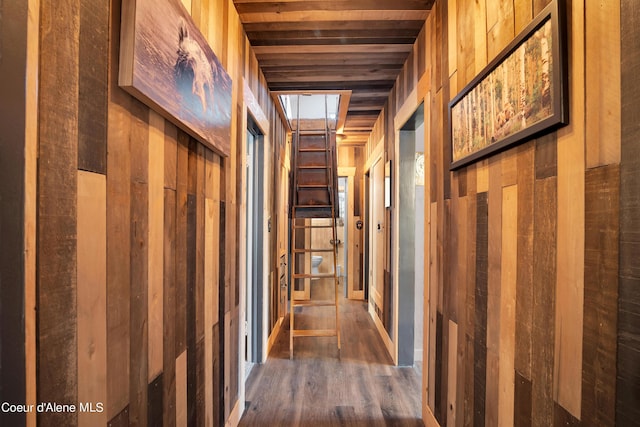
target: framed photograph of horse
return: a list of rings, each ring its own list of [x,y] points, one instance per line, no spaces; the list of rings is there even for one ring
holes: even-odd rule
[[[563,0],[553,0],[528,26],[449,103],[449,114],[451,153],[450,169],[454,170],[520,143],[568,124],[568,85],[566,59],[566,35]]]
[[[230,154],[232,81],[180,0],[122,0],[122,12],[119,75],[119,85],[128,92],[159,113],[211,149],[225,157]]]

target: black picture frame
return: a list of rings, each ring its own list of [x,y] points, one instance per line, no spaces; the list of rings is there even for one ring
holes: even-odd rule
[[[554,0],[537,15],[532,22],[475,77],[448,105],[449,125],[449,147],[451,151],[450,170],[455,170],[538,136],[552,131],[569,123],[566,22],[564,0]]]

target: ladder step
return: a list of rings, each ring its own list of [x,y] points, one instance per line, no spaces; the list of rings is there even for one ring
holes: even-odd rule
[[[293,302],[293,306],[296,307],[305,307],[318,306],[322,307],[329,306],[336,306],[336,302],[335,301],[323,300],[294,300]]]
[[[331,186],[326,184],[298,184],[297,187],[300,188],[321,188],[326,189],[329,191],[331,190]]]
[[[301,209],[310,208],[331,208],[332,206],[333,205],[319,204],[312,204],[308,205],[294,205],[294,209],[303,208]]]
[[[333,272],[329,273],[310,274],[302,273],[297,273],[292,275],[292,278],[296,279],[301,278],[337,278]]]
[[[333,228],[333,224],[328,224],[330,225],[295,225],[294,228],[299,229],[306,229],[325,228]]]
[[[301,253],[320,252],[333,252],[334,250],[333,248],[317,249],[310,249],[304,248],[302,249],[294,249],[293,252],[296,253]]]
[[[297,169],[330,169],[330,167],[325,165],[306,165],[302,166],[297,166]]]
[[[316,330],[292,330],[293,337],[329,337],[338,335],[336,329],[330,329],[324,330],[318,329]]]
[[[330,151],[330,149],[328,148],[299,148],[298,151],[301,152],[323,152]]]

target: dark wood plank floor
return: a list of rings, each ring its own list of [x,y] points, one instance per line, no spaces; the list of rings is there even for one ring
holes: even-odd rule
[[[385,426],[423,426],[421,415],[420,375],[414,368],[393,366],[382,341],[366,309],[366,302],[341,299],[340,304],[342,347],[339,358],[335,337],[297,337],[294,342],[294,360],[289,360],[289,327],[288,316],[266,364],[255,366],[248,379],[246,393],[247,406],[239,426],[246,427],[298,426],[306,427],[352,426],[356,427]],[[307,307],[295,315],[296,328],[331,328],[334,324],[335,313],[332,307]],[[312,298],[324,299],[330,295],[331,285],[322,280],[312,285]]]

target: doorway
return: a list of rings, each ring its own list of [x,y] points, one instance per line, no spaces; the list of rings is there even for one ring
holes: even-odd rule
[[[262,141],[263,137],[260,129],[252,118],[248,116],[246,148],[246,174],[245,178],[247,183],[246,206],[246,252],[245,313],[245,381],[248,376],[254,364],[260,362],[263,351],[263,316],[264,306],[263,289],[265,285],[263,278],[264,263],[263,258],[263,245],[265,236],[263,232],[264,216],[264,192],[261,187],[264,182],[264,150]]]
[[[424,167],[424,112],[422,104],[400,130],[399,135],[397,178],[398,204],[398,239],[400,244],[396,247],[398,264],[397,276],[398,350],[398,364],[402,366],[411,366],[422,360],[424,276]]]

